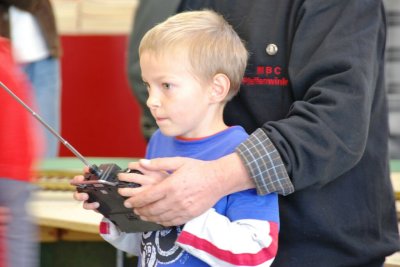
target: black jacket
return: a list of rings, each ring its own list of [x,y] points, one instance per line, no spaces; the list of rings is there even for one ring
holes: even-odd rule
[[[252,53],[241,93],[226,108],[225,117],[228,123],[243,125],[250,132],[261,126],[280,153],[296,192],[280,199],[281,225],[278,253],[274,266],[380,266],[384,256],[390,254],[399,249],[399,240],[393,194],[389,176],[387,149],[388,128],[386,98],[384,84],[385,17],[381,1],[371,0],[345,0],[327,1],[282,0],[278,1],[251,1],[252,4],[238,1],[218,7],[236,28]],[[269,44],[276,44],[279,51],[271,57],[265,50]],[[278,80],[279,85],[263,85]]]

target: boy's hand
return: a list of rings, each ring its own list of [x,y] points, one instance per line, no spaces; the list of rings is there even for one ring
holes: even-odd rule
[[[86,193],[80,193],[77,191],[75,191],[73,195],[73,198],[78,201],[83,201],[83,207],[84,209],[97,211],[97,210],[99,207],[99,203],[97,202],[92,202],[90,203],[86,201],[89,199],[89,195]],[[81,182],[84,181],[84,176],[82,175],[77,175],[79,176],[75,176],[71,181],[71,184],[76,184]],[[86,168],[85,171],[88,171]]]

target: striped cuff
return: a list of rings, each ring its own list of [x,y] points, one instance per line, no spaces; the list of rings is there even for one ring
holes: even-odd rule
[[[105,221],[101,221],[99,227],[99,233],[102,234],[110,234],[110,223]]]
[[[288,175],[279,153],[268,137],[262,129],[258,129],[250,135],[248,139],[237,147],[236,151],[240,156],[256,185],[257,192],[261,195],[275,192],[282,195],[287,195],[294,192],[294,187]]]

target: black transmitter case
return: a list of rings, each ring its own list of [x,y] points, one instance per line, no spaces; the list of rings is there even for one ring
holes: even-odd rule
[[[86,172],[84,181],[78,184],[74,184],[77,188],[77,192],[86,192],[89,196],[88,202],[98,202],[100,205],[98,209],[100,213],[111,221],[123,232],[131,233],[136,232],[143,232],[159,230],[164,228],[163,226],[155,223],[141,220],[137,215],[133,213],[132,209],[126,208],[123,204],[126,198],[117,193],[119,188],[133,187],[140,187],[140,184],[119,181],[118,174],[123,172],[130,173],[134,172],[141,174],[139,171],[127,169],[123,171],[117,164],[102,164],[98,167],[94,164],[88,174]]]

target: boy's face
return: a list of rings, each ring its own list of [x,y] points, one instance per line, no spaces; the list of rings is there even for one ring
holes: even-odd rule
[[[147,100],[147,104],[161,131],[168,136],[175,136],[187,138],[197,138],[207,136],[213,133],[212,125],[214,120],[210,99],[211,86],[201,82],[190,73],[185,57],[179,55],[175,57],[175,52],[174,57],[168,56],[156,57],[152,51],[144,51],[140,57],[140,63],[142,74],[142,78],[148,90],[149,96]]]

